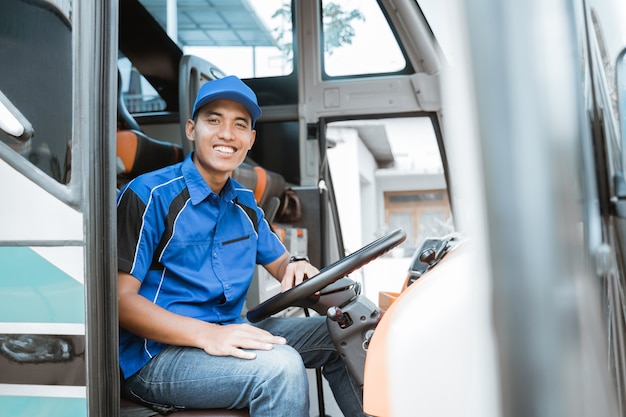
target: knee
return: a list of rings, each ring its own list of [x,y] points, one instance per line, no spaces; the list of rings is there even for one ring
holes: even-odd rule
[[[269,370],[271,377],[269,379],[278,383],[286,383],[295,386],[300,387],[304,392],[308,393],[308,380],[305,367],[299,353],[291,347],[286,345],[278,345],[272,350],[270,355],[266,358],[264,366]]]
[[[286,345],[279,345],[274,347],[271,351],[266,351],[258,352],[257,359],[261,359],[259,365],[264,369],[263,374],[263,381],[257,388],[271,392],[282,392],[287,391],[294,395],[294,398],[302,398],[303,395],[308,397],[308,380],[305,367],[299,353],[291,347]]]
[[[262,359],[258,364],[264,368],[263,378],[258,379],[252,392],[252,397],[250,403],[251,415],[256,413],[264,415],[262,410],[267,409],[277,410],[279,415],[308,416],[309,403],[308,394],[308,380],[305,368],[299,353],[289,346],[275,346],[272,351],[264,351],[257,354],[257,359]]]

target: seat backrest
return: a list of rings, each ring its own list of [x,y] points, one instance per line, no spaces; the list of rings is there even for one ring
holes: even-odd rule
[[[140,131],[134,130],[118,130],[117,135],[116,153],[118,160],[118,178],[127,181],[141,174],[183,161],[184,157],[182,147],[168,142],[158,141],[149,137]]]
[[[282,197],[286,189],[286,181],[280,174],[266,170],[259,166],[245,162],[232,172],[232,178],[247,188],[253,191],[258,205],[263,209],[267,220],[271,223],[274,219],[279,208]]]
[[[159,141],[150,137],[143,132],[140,126],[130,113],[127,108],[123,98],[123,94],[121,74],[118,69],[118,78],[117,123],[118,127],[116,147],[118,187],[129,181],[140,174],[151,171],[182,161],[184,157],[182,146],[167,142]]]

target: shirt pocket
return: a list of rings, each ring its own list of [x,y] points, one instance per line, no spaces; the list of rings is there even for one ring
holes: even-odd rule
[[[233,245],[239,243],[244,244],[251,239],[251,235],[250,234],[246,234],[239,237],[229,238],[228,239],[221,242],[220,242],[223,247],[225,247],[229,245]]]

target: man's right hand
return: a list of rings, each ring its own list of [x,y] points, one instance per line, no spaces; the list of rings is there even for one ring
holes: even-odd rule
[[[200,336],[200,344],[206,353],[215,356],[231,356],[244,359],[252,359],[256,358],[256,353],[251,350],[271,350],[275,344],[285,344],[286,340],[283,337],[275,336],[265,330],[246,324],[215,325],[209,324],[210,330]]]

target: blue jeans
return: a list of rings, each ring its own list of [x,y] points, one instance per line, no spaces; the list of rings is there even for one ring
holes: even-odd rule
[[[287,345],[276,345],[270,351],[257,351],[257,358],[250,360],[209,355],[200,349],[185,347],[171,346],[155,357],[138,372],[123,382],[122,389],[125,396],[164,412],[180,409],[219,408],[249,408],[251,416],[292,417],[309,416],[308,381],[305,368],[323,367],[323,374],[328,381],[338,405],[345,417],[362,416],[362,391],[355,384],[329,336],[324,317],[304,318],[269,318],[255,325],[287,340]]]

